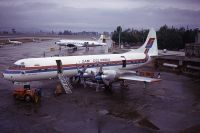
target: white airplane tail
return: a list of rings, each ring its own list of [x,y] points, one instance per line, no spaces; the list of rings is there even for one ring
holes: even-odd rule
[[[98,42],[102,43],[106,43],[106,40],[105,35],[102,34],[98,40]]]
[[[150,56],[157,56],[158,54],[157,42],[156,31],[152,28],[151,28],[148,35],[146,40],[144,44],[139,48],[135,50],[129,52],[136,52],[148,54]]]

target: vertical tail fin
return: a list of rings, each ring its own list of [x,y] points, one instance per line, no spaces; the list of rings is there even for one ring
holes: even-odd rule
[[[158,54],[157,42],[156,31],[152,28],[151,28],[148,35],[146,40],[144,44],[139,48],[135,50],[134,51],[134,52],[138,52],[148,54],[150,56],[157,56]]]
[[[98,42],[105,43],[106,43],[105,35],[102,34],[98,40]]]

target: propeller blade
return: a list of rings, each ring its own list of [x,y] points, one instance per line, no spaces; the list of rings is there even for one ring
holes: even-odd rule
[[[80,69],[77,64],[77,73],[75,77],[76,79],[75,78],[75,83],[79,83],[84,85],[85,87],[85,83],[84,74],[87,68],[88,67],[83,66],[83,67],[84,68]]]
[[[103,67],[104,66],[100,65],[99,70],[99,74],[102,75],[103,73]]]
[[[80,77],[76,77],[75,79],[75,83],[78,83],[79,85],[80,81]]]

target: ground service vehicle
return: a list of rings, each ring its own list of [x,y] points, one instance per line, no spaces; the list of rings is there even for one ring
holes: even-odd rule
[[[36,88],[30,88],[30,85],[24,85],[24,87],[22,88],[18,88],[14,89],[13,93],[13,97],[17,100],[17,99],[24,100],[27,102],[31,102],[38,103],[40,99],[41,95],[41,90]]]

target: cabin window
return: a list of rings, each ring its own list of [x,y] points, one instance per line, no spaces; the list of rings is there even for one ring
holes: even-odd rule
[[[41,66],[39,64],[35,64],[34,66]]]

